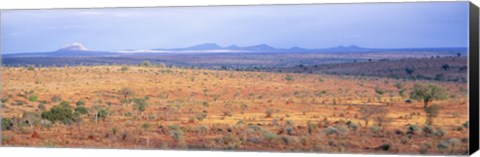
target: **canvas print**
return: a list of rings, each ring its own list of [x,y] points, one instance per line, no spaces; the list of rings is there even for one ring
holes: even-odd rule
[[[187,150],[212,150],[333,153],[427,154],[464,155],[468,153],[468,35],[468,2],[427,2],[423,3],[384,3],[234,6],[125,8],[17,10],[1,10],[1,146]]]

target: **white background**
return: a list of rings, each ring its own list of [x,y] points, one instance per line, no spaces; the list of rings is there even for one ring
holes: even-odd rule
[[[428,1],[426,0],[181,0],[183,1],[175,0],[0,0],[0,9],[29,9],[52,8],[87,8],[110,7],[135,7],[158,6],[177,6],[232,5],[263,4],[293,4],[324,3],[339,3],[362,2],[399,2]],[[219,156],[240,157],[246,156],[255,157],[259,156],[264,157],[288,157],[293,156],[298,157],[329,156],[342,157],[353,156],[350,154],[329,154],[307,153],[279,153],[257,152],[236,152],[214,151],[173,151],[151,150],[127,150],[105,149],[97,149],[45,148],[33,148],[11,147],[0,147],[0,157],[16,157],[31,156],[40,157],[44,156],[53,157],[80,157],[97,156],[106,157],[111,156],[120,157],[133,156],[138,157],[161,156],[174,156],[178,157],[189,156],[193,156],[197,157],[204,156],[214,157]],[[383,155],[352,155],[355,156],[385,156]],[[480,5],[480,0],[472,0],[475,4]],[[474,156],[480,156],[478,152]],[[434,0],[437,1],[447,1],[445,0]],[[401,156],[399,155],[388,155],[391,156]]]

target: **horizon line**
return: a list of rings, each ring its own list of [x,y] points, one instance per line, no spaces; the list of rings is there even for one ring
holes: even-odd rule
[[[387,50],[410,49],[446,49],[450,48],[467,49],[470,47],[466,46],[461,46],[439,47],[401,47],[391,48],[369,47],[365,47],[359,46],[355,44],[341,44],[336,46],[319,48],[307,48],[296,46],[292,46],[288,48],[280,48],[272,46],[268,44],[263,43],[247,46],[240,46],[236,44],[231,44],[226,46],[222,46],[216,43],[211,42],[207,42],[190,46],[173,48],[161,48],[139,49],[134,49],[112,50],[97,50],[93,49],[81,50],[76,51],[97,52],[113,52],[122,53],[130,51],[136,51],[143,50],[141,51],[154,50],[177,51],[183,51],[174,49],[186,49],[198,46],[210,44],[219,47],[223,49],[204,49],[207,50],[228,50],[228,47],[232,46],[236,46],[239,48],[245,48],[264,45],[275,49],[286,50],[296,48],[307,50],[323,50],[339,48],[347,48],[351,47],[361,49],[383,50]],[[0,54],[12,54],[33,53],[41,53],[56,52],[61,50],[67,46],[75,44],[82,44],[78,42],[74,42],[72,43],[64,45],[55,50],[45,51],[33,51],[11,52],[0,52]],[[143,53],[141,52],[131,52],[134,53]],[[192,50],[195,51],[200,51],[198,50]],[[70,50],[73,51],[75,50]]]

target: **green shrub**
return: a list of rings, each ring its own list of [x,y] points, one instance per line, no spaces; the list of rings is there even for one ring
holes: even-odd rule
[[[294,80],[293,76],[289,75],[287,75],[287,77],[286,75],[284,79],[287,81],[293,81]]]
[[[434,134],[435,136],[442,137],[446,135],[447,133],[448,135],[448,132],[442,129],[438,129]]]
[[[352,121],[349,121],[346,123],[349,129],[353,131],[354,131],[358,130],[359,126],[357,123],[353,123]]]
[[[108,114],[108,112],[104,109],[100,109],[97,114],[97,118],[103,120],[105,120]]]
[[[326,135],[337,134],[338,135],[339,134],[336,128],[329,126],[331,127],[328,127],[323,130]]]
[[[323,132],[327,135],[335,134],[338,135],[343,134],[347,134],[349,131],[349,129],[343,125],[341,124],[336,124],[338,125],[328,127],[323,130]]]
[[[138,111],[143,113],[145,110],[148,104],[146,100],[147,99],[136,98],[132,99],[132,100],[134,104],[133,107],[135,110],[139,110]]]
[[[75,108],[75,112],[76,112],[83,115],[84,114],[88,114],[88,109],[82,106],[79,106]]]
[[[149,61],[143,61],[143,62],[138,65],[141,66],[148,67],[152,66],[152,63]]]
[[[143,122],[142,127],[144,130],[148,130],[150,128],[150,124],[148,123],[144,123]]]
[[[197,120],[201,121],[207,117],[207,113],[203,112],[200,112],[199,114],[198,112],[196,116]]]
[[[407,126],[406,131],[407,129],[406,133],[409,134],[414,134],[418,131],[420,130],[418,126],[413,124],[414,125],[410,124],[407,124]]]
[[[384,151],[388,151],[390,148],[391,147],[390,144],[381,144],[383,145],[379,146],[380,149]]]
[[[38,96],[34,95],[30,95],[28,99],[30,100],[28,101],[34,102],[38,100]]]
[[[378,88],[375,88],[375,93],[380,95],[384,95],[382,94],[386,93],[386,91],[382,89]]]
[[[183,134],[184,134],[182,130],[179,129],[177,130],[170,131],[170,135],[174,140],[178,142],[178,141],[182,141],[184,138]]]
[[[26,103],[20,100],[16,100],[14,104],[14,105],[18,106],[22,106]]]
[[[1,130],[11,130],[13,127],[13,123],[11,119],[7,118],[2,118],[1,121]]]
[[[40,103],[38,106],[38,109],[42,111],[46,110],[45,104],[44,103]]]
[[[427,125],[422,128],[422,132],[427,136],[433,134],[435,134],[435,131],[433,127],[429,125]]]
[[[198,126],[196,130],[197,130],[198,133],[205,134],[209,132],[209,128],[208,127],[204,125],[199,125],[201,126]]]
[[[27,70],[31,71],[35,71],[35,68],[33,66],[29,66],[28,65]]]
[[[376,125],[371,127],[370,126],[370,130],[374,133],[376,134],[381,132],[383,129],[382,127]]]
[[[1,103],[5,103],[8,102],[9,99],[7,98],[1,98]]]
[[[76,106],[84,106],[86,104],[85,100],[81,99],[82,100],[78,100],[76,103]]]
[[[71,104],[67,101],[62,101],[59,105],[66,108],[73,108],[69,105]]]
[[[79,120],[78,117],[78,115],[74,114],[72,110],[69,108],[62,106],[58,105],[60,106],[56,106],[52,107],[49,111],[43,111],[41,115],[41,118],[44,119],[54,122],[59,122],[63,124],[70,124]]]
[[[120,69],[120,71],[125,72],[123,71],[128,71],[128,67],[126,66],[122,66]]]
[[[263,135],[264,140],[268,141],[272,141],[276,136],[277,135],[267,130],[264,130],[262,135]]]

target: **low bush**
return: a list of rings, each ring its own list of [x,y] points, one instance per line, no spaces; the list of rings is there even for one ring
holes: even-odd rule
[[[83,100],[79,100],[76,102],[76,106],[84,106],[86,104],[85,100],[81,99]]]
[[[2,118],[1,121],[1,130],[11,130],[13,127],[13,123],[11,119],[7,118]]]
[[[54,122],[59,122],[63,124],[70,124],[79,120],[78,115],[79,114],[74,114],[73,110],[72,110],[69,108],[59,105],[60,106],[55,106],[51,108],[51,109],[47,111],[43,111],[41,115],[41,118],[44,119]]]
[[[82,106],[79,106],[75,108],[75,112],[76,112],[83,115],[84,114],[88,114],[88,109]]]
[[[46,110],[46,107],[44,103],[40,103],[37,108],[42,111]]]
[[[59,96],[56,95],[52,97],[51,100],[53,102],[58,102],[62,100],[63,99]]]
[[[375,125],[375,126],[370,127],[370,129],[372,132],[372,133],[376,134],[380,133],[383,129],[382,127],[378,126]]]
[[[423,132],[425,136],[431,135],[436,133],[434,128],[432,126],[428,125],[427,125],[422,128],[422,132]]]
[[[30,95],[28,99],[30,100],[28,101],[35,102],[38,100],[38,96],[34,95]]]

